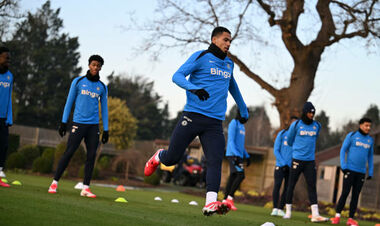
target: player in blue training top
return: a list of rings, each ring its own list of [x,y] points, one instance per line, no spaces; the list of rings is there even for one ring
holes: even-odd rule
[[[240,113],[238,111],[235,119],[230,122],[228,128],[228,135],[226,156],[229,161],[230,165],[230,174],[226,186],[225,190],[225,194],[223,202],[231,206],[231,210],[237,210],[234,204],[234,194],[239,187],[245,176],[243,161],[246,160],[246,166],[248,167],[250,164],[250,156],[247,152],[245,148],[245,130],[244,123],[246,123],[245,119],[241,117]]]
[[[85,142],[87,151],[87,157],[84,171],[85,174],[83,184],[83,188],[80,194],[82,196],[94,198],[97,196],[91,192],[89,188],[95,161],[96,153],[99,142],[99,100],[101,104],[101,110],[104,130],[102,136],[102,143],[108,143],[108,114],[107,97],[108,93],[106,85],[100,81],[99,73],[104,63],[104,61],[102,57],[98,55],[92,55],[89,59],[89,69],[86,75],[74,79],[71,85],[65,106],[61,124],[59,130],[60,137],[63,137],[66,133],[67,122],[73,105],[75,103],[73,118],[73,122],[67,144],[67,148],[59,162],[53,181],[49,189],[48,193],[56,193],[58,182],[74,153],[79,146],[83,138]]]
[[[373,175],[373,165],[374,143],[373,138],[369,136],[372,121],[368,118],[362,118],[359,122],[359,128],[357,131],[351,132],[346,136],[340,151],[340,158],[341,168],[344,174],[343,184],[341,196],[336,207],[336,217],[331,219],[332,224],[339,224],[340,220],[341,212],[343,209],[351,189],[352,188],[349,217],[346,225],[359,225],[353,218],[357,209],[358,199],[364,182],[367,169],[367,162],[368,164],[368,175],[367,180],[371,179]]]
[[[11,186],[3,182],[1,178],[6,177],[5,173],[3,171],[6,159],[8,146],[8,142],[9,132],[8,127],[13,124],[12,113],[12,97],[13,77],[12,73],[8,70],[10,59],[10,55],[8,47],[0,47],[0,180],[0,187],[9,187]]]
[[[316,176],[315,153],[316,143],[319,133],[321,127],[319,123],[313,120],[315,113],[315,108],[311,102],[306,102],[303,107],[301,119],[292,123],[289,129],[288,136],[288,145],[292,147],[293,152],[292,157],[292,163],[289,176],[289,183],[286,195],[286,213],[284,217],[286,219],[291,218],[291,209],[294,189],[299,177],[302,172],[308,187],[308,193],[312,214],[311,222],[322,222],[330,220],[319,215],[316,186]]]
[[[168,166],[176,164],[181,158],[186,148],[195,137],[199,136],[207,161],[206,187],[207,191],[206,196],[206,204],[202,211],[206,215],[211,215],[215,213],[225,213],[229,210],[228,206],[217,201],[217,193],[220,187],[221,171],[222,160],[224,155],[225,141],[223,133],[222,122],[225,117],[225,113],[227,106],[227,99],[229,90],[238,106],[243,119],[248,120],[248,111],[233,75],[234,63],[227,55],[231,42],[231,34],[229,30],[223,27],[216,27],[213,31],[211,37],[212,43],[207,50],[195,52],[175,73],[172,79],[174,83],[186,90],[187,101],[184,110],[183,114],[172,134],[168,150],[158,150],[146,163],[144,172],[146,176],[152,175],[160,162]],[[185,78],[189,76],[188,80]]]
[[[283,209],[285,205],[285,200],[288,183],[289,175],[289,167],[291,166],[292,158],[292,148],[288,144],[288,138],[289,126],[288,128],[281,130],[277,135],[274,145],[274,154],[276,159],[274,175],[274,186],[272,195],[273,199],[273,209],[271,215],[274,216],[285,216]],[[281,200],[279,203],[279,196],[281,185],[284,180],[284,184],[283,191],[281,196]],[[297,117],[291,115],[290,123],[288,123],[288,126],[298,119]]]

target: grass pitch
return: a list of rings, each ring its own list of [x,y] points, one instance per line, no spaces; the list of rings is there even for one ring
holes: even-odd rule
[[[74,190],[75,181],[60,180],[57,194],[49,194],[47,191],[52,179],[47,177],[8,173],[7,178],[10,182],[16,180],[22,181],[23,186],[14,185],[10,188],[0,188],[0,225],[75,225],[150,225],[260,225],[266,222],[272,222],[276,225],[299,225],[312,224],[306,216],[310,213],[293,212],[292,220],[286,220],[270,216],[270,209],[248,205],[237,204],[238,211],[232,212],[222,216],[216,215],[209,217],[203,216],[201,212],[204,202],[204,198],[179,193],[150,190],[128,190],[124,192],[118,192],[113,188],[92,186],[91,190],[97,195],[96,199],[80,197],[80,190]],[[129,203],[118,203],[113,201],[119,197],[124,197]],[[374,226],[374,222],[359,221],[361,226]],[[187,203],[193,200],[197,201],[199,206],[192,206]],[[155,196],[160,196],[163,201],[154,201]],[[179,203],[175,204],[170,202],[171,199],[178,199]],[[318,225],[330,225],[328,222]],[[341,224],[345,226],[345,218]]]

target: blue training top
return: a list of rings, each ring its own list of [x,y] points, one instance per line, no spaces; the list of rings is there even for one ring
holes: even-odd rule
[[[12,74],[9,70],[3,74],[0,74],[0,118],[4,118],[6,119],[5,123],[9,126],[13,124],[12,109],[12,96],[13,80],[13,76]]]
[[[249,158],[249,155],[245,149],[245,128],[243,124],[238,121],[240,120],[234,119],[230,122],[228,129],[228,138],[226,156],[235,156],[239,157],[243,159],[245,158]]]
[[[374,143],[373,138],[368,135],[364,135],[357,131],[355,132],[350,132],[346,137],[341,148],[340,155],[340,159],[341,167],[344,171],[346,169],[365,174],[366,172],[366,166],[368,161],[368,175],[372,177],[373,175],[373,162],[374,146],[373,148]]]
[[[276,160],[276,164],[274,165],[281,167],[286,165],[291,166],[292,158],[292,151],[293,153],[292,147],[288,145],[288,134],[289,130],[284,129],[279,132],[275,140],[274,147],[274,153]]]
[[[63,115],[62,120],[63,123],[67,123],[71,110],[73,103],[75,102],[73,121],[77,123],[88,124],[99,124],[99,99],[101,104],[101,109],[104,131],[108,131],[108,114],[107,97],[108,93],[106,85],[100,81],[91,81],[86,78],[86,76],[76,77],[72,82],[65,106]]]
[[[243,118],[247,118],[249,117],[246,105],[242,97],[236,82],[233,76],[234,65],[231,59],[225,56],[224,60],[217,57],[212,53],[208,52],[199,57],[203,51],[197,51],[176,71],[172,78],[173,82],[186,90],[187,100],[184,111],[194,112],[202,114],[215,119],[224,120],[227,106],[227,101],[228,91],[231,93],[238,106],[240,113]],[[209,93],[210,97],[204,101],[199,100],[198,96],[189,91],[190,90],[204,89]],[[188,80],[186,78],[189,74],[190,76]]]
[[[316,141],[318,137],[321,125],[318,122],[314,121],[309,125],[305,124],[302,120],[297,120],[291,124],[288,134],[288,145],[292,146],[293,151],[292,158],[295,159],[305,161],[311,161],[315,160],[315,155]]]

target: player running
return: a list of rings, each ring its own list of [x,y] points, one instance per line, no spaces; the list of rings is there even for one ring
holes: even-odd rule
[[[368,163],[368,175],[367,180],[371,179],[373,175],[373,160],[374,148],[373,146],[374,142],[373,138],[369,136],[372,121],[368,118],[362,118],[359,122],[359,128],[357,131],[351,132],[346,136],[340,151],[340,158],[341,168],[344,174],[342,192],[336,208],[336,213],[335,217],[331,219],[332,224],[339,224],[341,215],[343,209],[351,189],[352,187],[352,192],[350,205],[349,218],[346,225],[358,226],[358,222],[353,219],[357,208],[358,200],[361,190],[365,180],[365,176],[367,169],[367,161]]]
[[[321,127],[319,123],[313,120],[315,113],[315,108],[311,102],[306,102],[303,107],[302,116],[301,120],[298,120],[292,123],[289,129],[288,136],[288,145],[292,147],[293,151],[292,158],[292,165],[290,170],[289,181],[286,196],[286,215],[282,218],[287,219],[291,218],[291,209],[294,189],[299,177],[302,172],[308,187],[308,193],[312,214],[311,222],[322,222],[330,220],[319,215],[316,186],[316,176],[315,153],[316,142]]]
[[[56,193],[58,182],[74,153],[79,146],[83,138],[85,142],[87,151],[87,157],[85,165],[85,174],[82,188],[80,195],[87,197],[94,198],[97,196],[91,192],[89,188],[95,161],[97,148],[99,143],[99,100],[101,104],[101,110],[104,130],[102,136],[102,143],[108,143],[108,114],[107,97],[108,93],[106,85],[100,81],[99,73],[104,63],[104,61],[102,57],[98,55],[92,55],[89,59],[89,69],[86,75],[74,79],[71,85],[67,100],[65,106],[61,124],[59,130],[60,137],[63,137],[66,133],[67,122],[71,111],[72,106],[75,102],[73,121],[72,128],[71,127],[66,150],[60,160],[53,181],[48,190],[49,193]]]
[[[242,118],[238,110],[235,120],[234,118],[230,123],[228,129],[228,135],[226,157],[228,158],[230,165],[230,174],[226,185],[225,194],[224,200],[222,202],[230,206],[233,211],[237,210],[234,204],[234,194],[239,187],[245,176],[243,161],[246,160],[247,168],[250,164],[250,156],[245,149],[245,130],[244,123],[246,123],[246,119]]]
[[[276,159],[274,175],[274,186],[272,195],[273,199],[273,209],[271,215],[274,216],[279,216],[283,217],[285,214],[283,210],[285,205],[285,201],[286,193],[288,185],[289,173],[289,167],[291,166],[292,158],[292,148],[288,144],[288,136],[289,128],[280,131],[277,135],[274,145],[274,154]],[[281,200],[279,203],[279,196],[281,185],[284,180],[284,184],[283,191],[281,196]],[[290,125],[299,118],[292,116],[289,125]]]
[[[13,124],[12,111],[12,98],[13,78],[13,74],[8,70],[10,59],[9,49],[6,47],[0,47],[0,183],[0,187],[10,187],[10,185],[2,181],[1,178],[7,177],[3,171],[6,159],[7,154],[8,144],[9,131],[8,127]]]
[[[158,150],[146,163],[144,172],[146,176],[153,174],[160,162],[168,166],[176,164],[181,158],[187,147],[195,137],[199,136],[207,161],[206,188],[207,192],[205,205],[202,211],[207,216],[217,213],[223,214],[229,211],[230,206],[217,201],[217,194],[220,187],[222,159],[224,155],[225,141],[222,125],[226,113],[228,91],[231,93],[240,111],[241,117],[247,120],[249,116],[248,111],[233,75],[234,63],[227,55],[231,42],[231,32],[227,29],[223,27],[216,27],[213,31],[211,37],[212,43],[207,50],[197,51],[175,72],[172,79],[175,84],[186,90],[187,101],[182,116],[172,134],[168,150]],[[188,81],[185,77],[189,76]]]

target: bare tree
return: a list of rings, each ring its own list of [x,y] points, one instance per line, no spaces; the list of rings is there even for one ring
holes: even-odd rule
[[[298,115],[303,105],[309,97],[314,87],[315,76],[323,53],[326,48],[344,39],[358,37],[376,40],[380,39],[380,9],[378,0],[356,0],[348,1],[326,0],[314,0],[320,26],[320,29],[316,28],[316,36],[307,44],[302,42],[297,32],[300,16],[305,13],[305,0],[286,0],[281,1],[271,0],[202,0],[192,1],[170,0],[159,0],[154,21],[139,28],[149,32],[150,36],[144,41],[143,50],[152,52],[155,57],[167,48],[180,47],[184,51],[201,43],[210,44],[210,31],[215,27],[221,25],[231,28],[233,41],[237,40],[248,42],[255,40],[260,40],[260,28],[255,22],[260,12],[267,16],[269,26],[280,28],[282,41],[292,58],[294,65],[289,80],[288,86],[278,88],[264,80],[264,76],[254,72],[242,59],[240,55],[230,51],[229,56],[239,67],[242,72],[251,78],[274,97],[274,103],[280,115],[281,127],[284,127],[292,114]]]
[[[22,16],[18,14],[19,4],[18,6],[19,0],[3,0],[1,1],[0,2],[0,38],[1,36],[0,42],[4,42],[7,37],[9,28],[9,24],[11,19],[16,19],[21,17]]]

